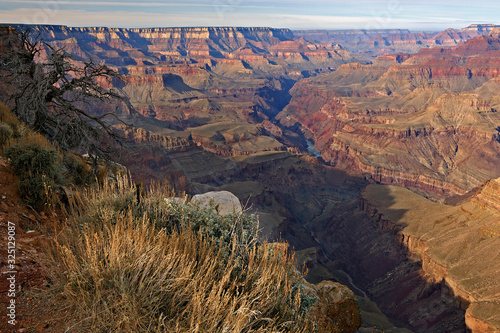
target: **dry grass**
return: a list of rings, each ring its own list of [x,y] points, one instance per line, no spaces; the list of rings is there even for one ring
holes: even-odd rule
[[[137,202],[135,187],[124,179],[116,184],[109,184],[98,190],[92,190],[83,195],[79,211],[73,212],[72,227],[57,237],[57,246],[51,254],[54,270],[60,272],[60,287],[65,297],[65,303],[75,319],[71,326],[72,331],[97,332],[313,332],[313,323],[308,320],[300,291],[299,275],[292,265],[293,259],[287,251],[287,244],[264,244],[246,240],[233,227],[228,234],[221,232],[218,237],[211,236],[195,226],[200,218],[217,219],[205,211],[192,212],[200,209],[183,203],[177,203],[192,214],[190,224],[178,224],[171,228],[163,226],[161,222],[179,214],[172,202],[164,200],[165,190],[159,187],[143,195],[141,202]],[[234,217],[229,217],[236,226],[240,222],[241,230],[247,227]],[[225,225],[220,220],[211,227],[224,229]]]
[[[170,231],[190,228],[201,233],[206,236],[227,244],[231,242],[232,238],[237,238],[240,245],[248,246],[257,241],[258,221],[254,215],[238,214],[232,214],[220,217],[213,208],[203,208],[191,202],[184,194],[180,197],[175,198],[172,190],[165,184],[154,184],[146,190],[133,184],[127,176],[121,176],[116,181],[103,183],[98,189],[94,188],[83,191],[80,196],[75,197],[73,216],[78,216],[78,225],[85,225],[89,223],[114,223],[118,219],[123,218],[130,212],[135,219],[140,220],[145,216],[150,222],[158,228],[162,228]]]
[[[22,198],[30,205],[39,210],[45,210],[50,198],[58,199],[54,193],[63,193],[62,187],[70,188],[71,187],[91,184],[95,180],[90,166],[80,157],[67,152],[63,153],[41,134],[35,132],[18,120],[8,107],[0,103],[0,154],[8,158],[15,174],[20,177],[19,190]]]
[[[9,123],[14,123],[19,124],[19,120],[17,118],[12,112],[5,104],[1,103],[0,104],[0,122]]]
[[[57,300],[61,308],[69,309],[68,330],[85,332],[313,332],[313,323],[306,317],[312,301],[301,293],[300,275],[292,266],[293,259],[287,251],[287,244],[269,244],[257,242],[258,223],[255,217],[242,214],[219,216],[213,209],[208,209],[180,200],[169,199],[173,193],[165,186],[157,186],[145,191],[131,183],[126,176],[115,182],[98,184],[93,188],[68,194],[71,206],[67,225],[53,224],[55,244],[49,251],[50,268],[57,275],[49,293],[49,301]],[[5,152],[19,151],[20,155],[33,151],[34,158],[27,159],[27,166],[32,168],[41,152],[52,151],[59,162],[47,166],[63,173],[65,166],[60,165],[61,154],[41,135],[34,133],[17,121],[7,108],[0,105],[0,122],[8,138],[1,142]],[[47,193],[46,174],[41,172],[40,192]],[[68,159],[67,167],[82,164],[77,158]],[[34,187],[29,183],[27,189],[32,192]],[[31,181],[35,177],[24,177]]]
[[[17,118],[8,107],[1,103],[0,104],[0,126],[10,134],[2,137],[2,142],[0,142],[0,148],[4,150],[14,145],[25,146],[34,145],[49,149],[54,149],[54,147],[44,136],[32,131],[29,127],[22,123]]]

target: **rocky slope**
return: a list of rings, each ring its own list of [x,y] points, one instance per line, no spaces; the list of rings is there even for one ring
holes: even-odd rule
[[[323,159],[336,166],[355,170],[369,175],[379,182],[411,187],[442,195],[462,194],[481,184],[484,180],[499,177],[500,140],[498,128],[500,117],[498,110],[500,98],[500,87],[498,78],[500,41],[497,33],[493,32],[489,35],[477,37],[458,47],[423,50],[412,56],[381,57],[371,65],[351,64],[340,66],[336,72],[300,81],[290,91],[292,98],[289,104],[277,117],[284,126],[296,126],[300,124],[309,137],[314,139],[316,149],[320,151]]]
[[[500,328],[500,306],[498,278],[500,251],[499,245],[500,229],[499,219],[500,215],[500,179],[485,182],[478,194],[454,207],[433,203],[400,187],[373,185],[366,188],[362,197],[362,205],[379,227],[394,232],[396,239],[421,266],[423,277],[430,283],[441,286],[458,301],[458,305],[465,311],[465,325],[473,332],[498,332]],[[435,311],[441,311],[446,307],[444,302],[437,302]],[[399,272],[393,272],[396,276]]]
[[[55,223],[61,223],[53,216],[48,216],[44,213],[40,214],[25,206],[20,198],[17,187],[19,180],[12,172],[6,159],[0,156],[0,238],[3,246],[0,250],[0,269],[1,273],[0,288],[0,301],[4,318],[0,323],[0,332],[26,332],[35,330],[39,332],[61,332],[65,330],[64,326],[65,312],[54,303],[47,306],[47,302],[41,302],[39,298],[33,296],[33,290],[43,289],[52,277],[52,272],[48,271],[45,260],[44,253],[52,241],[50,236],[40,230],[49,228]],[[15,231],[15,263],[13,270],[9,265],[12,253],[8,253],[9,231],[14,225]],[[11,325],[5,309],[10,303],[13,298],[15,302],[16,325]],[[10,287],[9,271],[15,271],[15,288]],[[11,289],[15,289],[15,297],[10,297]]]

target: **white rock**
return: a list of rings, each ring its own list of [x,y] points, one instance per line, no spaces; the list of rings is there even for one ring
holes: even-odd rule
[[[236,213],[242,213],[242,207],[239,200],[233,193],[226,191],[213,191],[202,194],[194,195],[190,202],[197,203],[202,207],[208,207],[212,198],[214,205],[217,209],[217,213],[222,216],[235,212]]]
[[[182,205],[186,204],[186,198],[174,197],[167,197],[169,198],[164,198],[164,200],[168,202],[168,201],[173,202],[178,204],[182,204]]]

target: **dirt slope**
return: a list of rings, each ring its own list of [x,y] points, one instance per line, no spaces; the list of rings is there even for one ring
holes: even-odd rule
[[[41,231],[52,222],[45,214],[39,214],[23,205],[17,190],[17,177],[13,175],[5,160],[0,156],[0,272],[0,299],[1,309],[0,332],[64,332],[62,316],[65,314],[56,305],[49,306],[41,301],[41,295],[33,293],[34,291],[44,287],[49,280],[50,273],[44,265],[43,249],[48,246],[50,239]],[[8,256],[9,226],[15,225],[15,263],[11,267]],[[7,307],[14,298],[15,306],[16,324],[12,325],[8,323],[11,319],[6,316]],[[9,297],[11,294],[10,281],[6,278],[15,275],[15,297]],[[7,273],[13,271],[18,273]]]

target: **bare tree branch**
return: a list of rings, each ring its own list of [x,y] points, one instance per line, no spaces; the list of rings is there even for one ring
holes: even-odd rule
[[[19,118],[29,125],[35,130],[43,134],[63,150],[84,150],[90,154],[105,157],[106,151],[101,141],[108,140],[122,142],[120,137],[113,129],[111,123],[107,121],[110,117],[128,126],[112,112],[102,112],[98,110],[92,110],[92,105],[116,102],[121,102],[125,99],[118,91],[103,88],[98,81],[111,83],[114,78],[120,79],[120,74],[103,64],[97,64],[91,59],[78,66],[63,49],[56,49],[29,30],[18,32],[17,38],[19,47],[13,49],[11,53],[2,61],[2,65],[8,72],[9,81],[15,89],[16,93],[12,96],[15,106],[13,110]],[[41,57],[45,52],[47,57]]]

